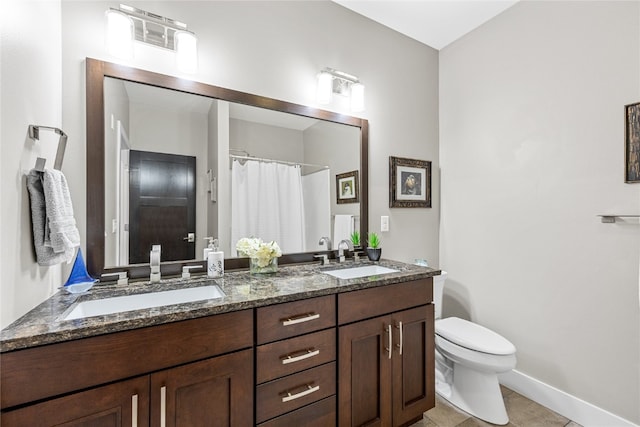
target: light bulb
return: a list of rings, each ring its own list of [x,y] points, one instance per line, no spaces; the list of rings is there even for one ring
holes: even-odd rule
[[[317,77],[317,102],[320,104],[329,104],[332,98],[333,84],[333,76],[326,72],[320,72]]]
[[[352,112],[360,112],[364,111],[364,96],[365,86],[360,83],[355,83],[351,85],[351,93],[350,97],[351,109]]]
[[[192,33],[184,31],[176,31],[174,38],[176,46],[176,61],[178,69],[187,73],[196,73],[198,69],[197,37]]]
[[[106,45],[107,51],[112,55],[124,59],[129,59],[133,57],[133,23],[127,15],[118,11],[111,9],[106,12],[107,24],[107,30]]]

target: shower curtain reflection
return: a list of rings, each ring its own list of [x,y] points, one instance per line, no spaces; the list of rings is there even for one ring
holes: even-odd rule
[[[297,166],[251,160],[242,161],[234,159],[232,163],[231,192],[231,215],[232,219],[231,238],[233,255],[237,256],[235,245],[238,240],[244,237],[258,237],[266,241],[276,241],[284,253],[296,253],[305,251],[305,230],[301,168]]]

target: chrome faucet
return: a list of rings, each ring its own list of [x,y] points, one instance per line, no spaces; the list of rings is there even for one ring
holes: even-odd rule
[[[327,250],[329,250],[329,252],[332,248],[332,243],[330,238],[328,237],[321,237],[318,244],[321,245],[325,244],[325,242],[327,246]]]
[[[341,263],[345,261],[344,249],[350,250],[351,251],[353,250],[353,246],[350,240],[345,239],[340,241],[338,245],[338,262],[340,262]]]

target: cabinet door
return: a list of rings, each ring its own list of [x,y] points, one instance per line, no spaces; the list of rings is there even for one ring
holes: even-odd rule
[[[434,312],[433,305],[432,304],[392,314],[394,328],[394,353],[392,358],[393,368],[393,426],[402,425],[421,417],[423,413],[435,406]]]
[[[253,350],[246,350],[193,363],[159,372],[151,375],[151,425],[163,427],[236,426],[252,426],[253,419]]]
[[[389,426],[391,422],[391,362],[389,354],[389,348],[391,319],[388,315],[340,327],[339,332],[339,426]]]
[[[148,375],[130,380],[118,382],[107,386],[98,387],[87,391],[75,393],[64,397],[53,399],[19,409],[2,413],[0,424],[5,427],[44,426],[87,427],[119,427],[123,426],[140,427],[149,425],[149,380]]]

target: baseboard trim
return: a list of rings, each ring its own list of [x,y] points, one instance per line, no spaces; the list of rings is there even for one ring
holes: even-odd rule
[[[585,427],[640,427],[640,426],[587,402],[520,372],[513,369],[513,371],[499,375],[499,380],[501,384],[577,423]]]

